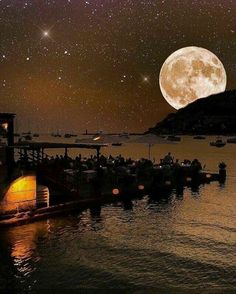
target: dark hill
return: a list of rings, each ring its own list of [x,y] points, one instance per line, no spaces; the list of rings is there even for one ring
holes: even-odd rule
[[[162,121],[158,123],[154,128],[150,128],[149,132],[160,134],[190,134],[188,135],[197,134],[206,134],[219,135],[236,134],[236,90],[232,90],[210,96],[206,98],[198,100],[181,109],[175,113],[169,115]]]

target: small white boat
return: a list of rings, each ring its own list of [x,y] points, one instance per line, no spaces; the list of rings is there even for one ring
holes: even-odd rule
[[[56,133],[52,133],[51,136],[54,137],[62,137],[60,133],[58,132]]]
[[[210,146],[219,147],[224,147],[226,145],[226,141],[225,143],[222,139],[217,139],[216,141],[210,142]]]
[[[67,133],[64,135],[64,139],[65,138],[77,137],[77,135],[76,134]]]
[[[119,137],[120,137],[124,138],[129,139],[129,133],[124,132],[120,134],[119,133]]]
[[[22,142],[27,141],[31,141],[32,140],[32,136],[29,134],[25,135],[21,135],[23,136],[19,137],[18,142],[21,142],[24,141]]]
[[[179,142],[181,141],[181,137],[173,135],[169,135],[167,138],[168,141]]]

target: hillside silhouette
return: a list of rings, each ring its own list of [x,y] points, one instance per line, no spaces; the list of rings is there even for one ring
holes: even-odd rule
[[[150,128],[149,131],[150,132],[158,134],[186,134],[192,135],[196,134],[223,135],[227,135],[236,134],[236,90],[230,90],[201,99],[195,101],[184,108],[180,109],[175,113],[169,114],[165,119],[158,123],[154,128]]]

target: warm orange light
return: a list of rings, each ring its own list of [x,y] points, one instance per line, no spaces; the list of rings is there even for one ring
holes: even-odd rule
[[[2,124],[1,125],[4,130],[7,130],[8,126],[8,123],[4,123]]]
[[[119,189],[116,188],[112,190],[112,194],[114,195],[118,195],[120,193]]]
[[[206,174],[206,178],[210,179],[212,176],[211,174]]]
[[[23,176],[19,178],[12,182],[4,196],[3,200],[1,204],[1,208],[5,211],[21,210],[22,209],[23,210],[27,209],[36,205],[36,177],[33,175],[29,176]]]
[[[187,182],[191,182],[192,180],[192,178],[191,177],[187,177],[186,180]]]
[[[144,190],[145,186],[144,188],[144,185],[139,185],[138,188],[140,190]]]
[[[102,138],[99,136],[96,137],[92,139],[95,141],[96,141]]]

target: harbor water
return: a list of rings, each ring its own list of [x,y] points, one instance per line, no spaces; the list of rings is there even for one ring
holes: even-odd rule
[[[209,147],[209,142],[213,139],[199,140],[194,140],[190,137],[183,137],[181,142],[173,145],[162,144],[151,146],[151,158],[158,162],[169,150],[175,158],[180,160],[197,158],[211,171],[217,171],[219,162],[224,161],[227,165],[227,180],[225,184],[215,182],[195,188],[185,188],[180,192],[173,191],[168,195],[156,194],[151,197],[147,195],[142,198],[103,206],[95,209],[75,212],[66,216],[56,217],[22,226],[5,229],[1,229],[0,238],[0,289],[14,289],[21,293],[29,292],[42,289],[105,289],[126,289],[130,293],[134,292],[139,289],[157,289],[166,293],[187,292],[193,289],[197,291],[228,292],[236,290],[236,212],[235,208],[236,196],[236,144],[228,144],[222,148]],[[136,159],[148,156],[148,146],[144,144],[137,144],[126,143],[121,146],[108,147],[101,150],[104,155],[120,155]],[[88,156],[91,151],[81,151],[82,156]],[[77,155],[75,149],[68,154],[72,156]]]

